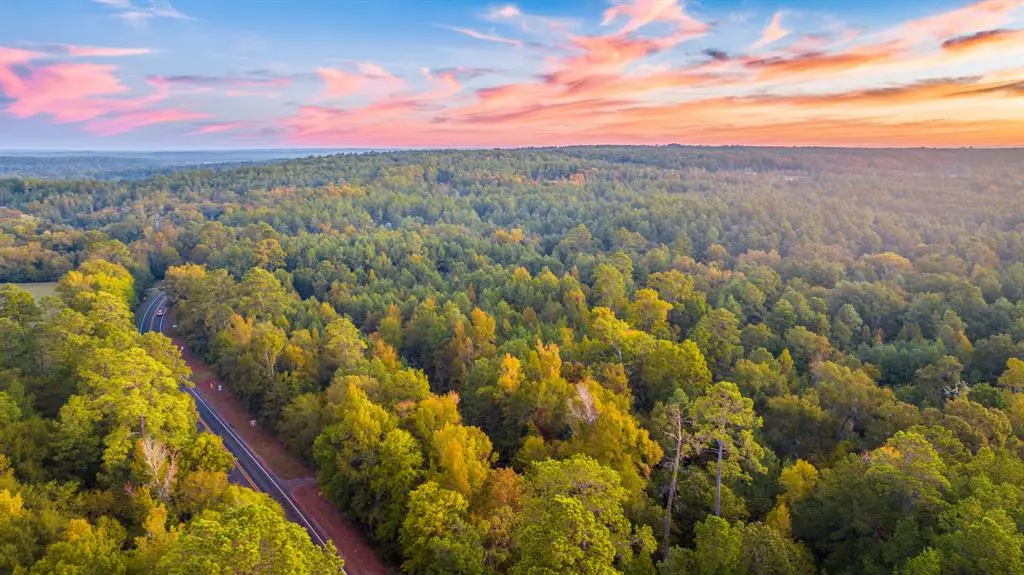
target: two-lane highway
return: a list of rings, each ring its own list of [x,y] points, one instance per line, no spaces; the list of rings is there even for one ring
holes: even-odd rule
[[[302,512],[273,473],[264,466],[245,441],[230,424],[223,420],[208,402],[191,386],[183,384],[182,389],[193,397],[202,423],[215,434],[221,437],[225,446],[236,458],[237,471],[247,484],[253,488],[268,494],[281,505],[289,519],[305,528],[309,533],[313,541],[320,545],[324,545],[327,539],[316,524]],[[168,301],[168,296],[163,292],[158,292],[151,302],[146,304],[138,325],[140,332],[154,331],[163,333]],[[352,572],[347,564],[346,572]]]

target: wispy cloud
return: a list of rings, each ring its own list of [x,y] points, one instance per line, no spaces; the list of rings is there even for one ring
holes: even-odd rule
[[[836,53],[809,52],[789,57],[755,58],[747,59],[744,64],[748,69],[755,70],[760,78],[791,78],[798,75],[819,74],[850,70],[893,61],[898,53],[892,45],[871,45]]]
[[[27,62],[44,57],[47,55],[39,51],[11,48],[0,46],[0,74],[5,68],[3,67]],[[11,70],[7,73],[14,75],[14,71]]]
[[[636,31],[654,22],[665,22],[675,24],[681,32],[689,34],[702,34],[710,29],[710,25],[697,20],[686,13],[682,5],[675,0],[636,0],[632,2],[626,1],[618,2],[604,11],[602,24],[608,26],[623,17],[627,19],[625,25],[619,29],[619,34],[628,34]]]
[[[986,30],[1000,28],[1014,21],[1014,13],[1024,8],[1024,0],[980,0],[964,7],[911,21],[896,29],[893,34],[897,39],[909,44],[937,40],[941,41],[949,38]]]
[[[185,134],[189,136],[204,135],[213,134],[245,128],[249,124],[246,122],[214,122],[210,123],[207,123],[190,132]]]
[[[107,118],[99,118],[86,123],[84,128],[88,131],[101,136],[111,136],[135,130],[142,127],[160,124],[186,122],[210,118],[210,114],[177,108],[167,108],[165,109],[153,109],[127,113]]]
[[[154,51],[149,48],[122,48],[102,47],[88,46],[66,45],[68,55],[74,57],[124,57],[150,54]]]
[[[788,36],[792,32],[782,26],[783,12],[776,12],[773,16],[771,22],[764,30],[759,40],[750,47],[756,50],[776,42]]]
[[[1000,45],[1024,47],[1024,29],[1015,30],[1005,29],[988,30],[969,35],[955,37],[942,42],[942,48],[949,51],[959,52]]]
[[[479,40],[506,44],[516,46],[522,46],[522,41],[515,39],[506,38],[497,34],[481,32],[474,29],[456,26],[440,25],[440,27],[454,31]]]
[[[93,0],[93,2],[104,6],[114,11],[117,17],[138,26],[143,26],[150,21],[156,19],[193,20],[194,18],[179,11],[169,2],[165,0],[149,0],[144,4],[138,4],[131,0]]]
[[[136,56],[152,54],[154,50],[150,48],[128,48],[89,46],[66,44],[33,44],[25,43],[27,47],[56,56],[79,57],[91,57],[112,58]]]
[[[563,34],[557,41],[561,50],[547,53],[539,79],[499,82],[469,94],[454,80],[447,93],[434,89],[431,96],[387,97],[353,110],[309,105],[282,123],[294,144],[425,146],[555,145],[578,143],[707,143],[866,145],[948,145],[1001,145],[1024,142],[1014,131],[1024,126],[1024,69],[1009,69],[968,78],[926,77],[930,70],[940,70],[955,58],[994,62],[1017,45],[1015,31],[977,28],[1007,19],[1007,0],[991,0],[873,32],[799,30],[802,36],[777,55],[761,56],[716,49],[701,50],[702,60],[672,64],[659,54],[683,58],[678,48],[712,28],[686,13],[681,3],[662,0],[616,2],[602,16],[602,23],[613,31],[597,35]],[[766,47],[791,35],[782,12],[750,42],[751,49]],[[908,77],[901,85],[891,80],[901,74]],[[845,90],[828,90],[829,85],[846,85]],[[910,30],[908,42],[897,37]],[[959,19],[962,26],[949,28]]]
[[[486,4],[468,13],[478,23],[449,26],[449,50],[417,52],[413,44],[399,60],[328,59],[319,51],[308,59],[332,64],[303,67],[285,50],[273,58],[275,37],[266,35],[267,49],[247,55],[241,70],[216,68],[222,63],[177,61],[172,68],[144,68],[168,65],[167,58],[143,58],[152,48],[18,43],[18,47],[0,47],[0,114],[66,124],[89,134],[108,136],[155,125],[177,126],[177,133],[198,137],[249,138],[306,145],[406,147],[411,146],[508,146],[602,143],[645,143],[887,145],[1024,145],[1024,0],[981,0],[907,21],[889,20],[883,25],[850,31],[841,19],[793,13],[780,5],[768,22],[731,18],[711,5],[679,0],[610,0],[606,6],[581,14],[579,2],[560,12],[551,4],[541,16],[512,4]],[[94,0],[116,15],[139,24],[156,18],[189,19],[165,2],[138,0]],[[276,109],[274,121],[247,121],[240,113],[265,114]],[[479,43],[491,43],[483,54]]]
[[[262,78],[258,78],[243,76],[219,76],[197,75],[180,75],[176,76],[157,77],[168,84],[195,87],[228,88],[259,88],[266,87],[281,88],[289,86],[293,82],[291,78],[282,76]]]

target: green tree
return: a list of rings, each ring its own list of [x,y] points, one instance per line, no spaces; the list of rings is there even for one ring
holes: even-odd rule
[[[728,373],[734,364],[742,355],[742,347],[740,343],[740,331],[737,317],[727,310],[719,308],[709,312],[697,323],[691,334],[691,338],[701,350],[713,374],[717,377],[721,377]]]
[[[761,425],[761,419],[753,412],[753,401],[742,396],[735,384],[728,382],[720,382],[713,385],[704,396],[697,398],[692,405],[692,419],[701,443],[711,447],[715,454],[715,515],[721,514],[721,489],[723,468],[727,467],[734,474],[740,473],[739,466],[741,462],[758,471],[764,470],[761,464],[763,449],[754,441],[753,431]]]
[[[649,562],[655,543],[650,527],[632,526],[622,510],[628,494],[621,486],[616,472],[585,456],[577,455],[563,461],[548,460],[534,463],[527,476],[528,489],[520,522],[514,535],[520,550],[520,559],[512,568],[512,573],[546,573],[569,572],[610,574]]]
[[[71,519],[67,524],[62,540],[54,543],[48,547],[45,554],[32,568],[29,573],[41,575],[58,574],[93,575],[122,574],[126,572],[127,566],[126,558],[121,550],[125,537],[125,531],[117,522],[103,517],[95,527],[83,519]]]
[[[408,512],[401,527],[400,540],[405,558],[402,566],[404,571],[413,574],[435,575],[448,574],[481,574],[485,572],[485,555],[481,538],[474,527],[467,519],[468,503],[458,492],[442,488],[436,482],[428,481],[415,489],[410,495]]]
[[[420,446],[409,433],[399,428],[396,417],[370,401],[362,390],[351,383],[344,390],[344,399],[337,407],[337,423],[327,426],[317,438],[313,446],[313,456],[319,468],[318,480],[326,496],[344,511],[370,526],[379,541],[394,541],[405,515],[409,492],[421,481],[423,460]]]
[[[1010,391],[1012,393],[1019,393],[1024,392],[1024,360],[1016,358],[1010,358],[1007,362],[1005,370],[998,380],[999,386]]]
[[[340,369],[344,373],[353,373],[364,360],[364,353],[367,347],[361,333],[349,319],[343,317],[333,321],[326,326],[323,348],[321,354],[322,370],[329,378],[335,371]]]
[[[719,517],[710,516],[694,528],[696,532],[694,549],[677,550],[661,568],[662,574],[679,573],[692,573],[696,575],[735,575],[748,574],[767,575],[810,574],[816,573],[812,557],[807,549],[789,539],[775,530],[761,523],[748,523],[738,522],[734,525]]]
[[[314,574],[343,573],[343,562],[336,554],[333,544],[320,547],[311,542],[308,534],[298,525],[287,520],[279,508],[268,502],[247,504],[222,511],[207,510],[192,520],[159,560],[156,572],[171,575],[199,573],[222,574]]]
[[[595,305],[609,308],[613,310],[621,310],[626,302],[626,281],[621,271],[612,265],[600,264],[594,270],[593,292]]]
[[[274,274],[264,269],[251,268],[243,277],[237,288],[237,302],[238,308],[258,321],[265,321],[280,327],[285,327],[294,302],[291,297]]]
[[[627,320],[636,328],[647,332],[658,338],[669,339],[672,335],[669,328],[668,319],[669,311],[673,308],[671,304],[660,299],[657,291],[648,288],[636,291],[633,302],[627,305],[626,316]]]

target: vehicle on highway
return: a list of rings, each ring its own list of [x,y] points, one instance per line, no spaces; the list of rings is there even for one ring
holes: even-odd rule
[[[162,308],[157,310],[156,309],[155,315],[158,316],[163,316],[166,310]]]

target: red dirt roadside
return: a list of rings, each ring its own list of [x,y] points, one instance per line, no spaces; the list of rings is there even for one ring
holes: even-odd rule
[[[229,392],[225,385],[219,393],[216,389],[219,382],[211,369],[198,358],[172,328],[174,321],[167,321],[163,332],[183,349],[183,358],[192,370],[192,377],[198,391],[235,430],[247,443],[263,464],[282,480],[282,484],[305,515],[311,519],[334,544],[345,561],[345,571],[352,575],[391,575],[392,571],[383,564],[357,529],[347,522],[334,506],[321,496],[316,484],[315,475],[303,462],[291,454],[276,437],[267,431],[249,424],[251,418],[239,400]],[[168,319],[174,320],[173,314]]]

